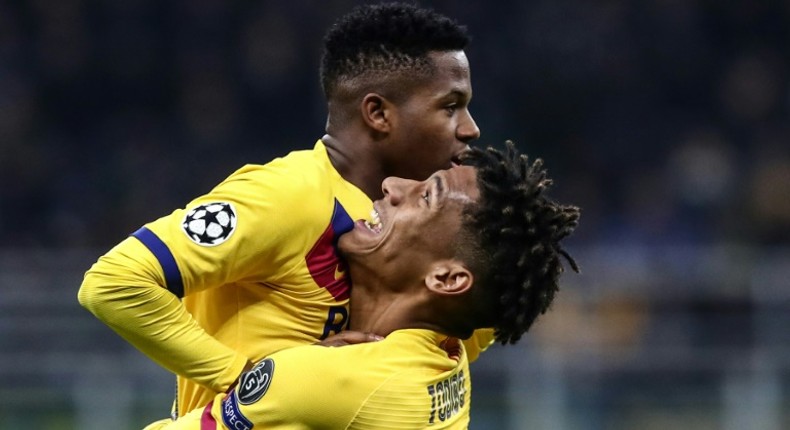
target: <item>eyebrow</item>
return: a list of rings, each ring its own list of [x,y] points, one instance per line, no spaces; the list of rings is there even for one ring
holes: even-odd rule
[[[460,98],[466,101],[467,101],[471,100],[472,96],[471,92],[466,90],[456,89],[452,90],[452,94],[456,95]]]
[[[435,197],[436,201],[440,201],[440,200],[444,193],[445,187],[444,181],[441,176],[437,175],[436,174],[433,178],[435,183],[436,189],[436,193]]]
[[[456,98],[467,101],[471,99],[471,95],[469,92],[459,88],[453,88],[439,97],[444,100],[452,98]]]

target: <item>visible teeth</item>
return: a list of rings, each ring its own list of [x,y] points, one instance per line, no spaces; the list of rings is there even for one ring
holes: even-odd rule
[[[378,212],[374,209],[372,209],[370,213],[371,219],[370,225],[374,226],[380,226],[381,222],[380,216]]]
[[[374,209],[370,213],[370,221],[366,220],[364,223],[367,228],[371,231],[376,233],[380,233],[382,225],[379,213]]]

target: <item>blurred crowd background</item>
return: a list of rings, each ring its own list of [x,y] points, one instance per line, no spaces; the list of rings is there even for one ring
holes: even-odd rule
[[[786,2],[654,0],[646,1],[540,1],[446,2],[430,3],[467,25],[475,40],[469,48],[475,94],[471,108],[482,130],[481,144],[497,144],[511,138],[533,155],[545,157],[558,182],[558,192],[585,207],[585,220],[579,239],[586,242],[697,243],[736,241],[775,243],[790,239],[789,105],[790,7]],[[244,163],[261,163],[295,148],[310,147],[323,131],[325,109],[318,78],[321,38],[328,25],[358,1],[311,2],[302,0],[234,3],[218,1],[32,1],[0,4],[0,169],[3,203],[0,243],[10,246],[107,246],[146,221],[206,190]]]
[[[583,207],[582,225],[567,247],[582,265],[583,275],[570,275],[557,304],[520,347],[497,349],[475,366],[474,428],[617,429],[621,428],[790,429],[790,5],[787,1],[623,0],[555,0],[449,1],[422,1],[466,25],[474,39],[468,49],[474,92],[471,110],[482,131],[482,146],[512,139],[527,153],[544,158],[555,183],[554,196]],[[139,227],[200,195],[245,163],[264,163],[293,149],[310,148],[323,133],[325,108],[318,77],[321,38],[329,24],[361,1],[160,1],[13,0],[0,2],[0,268],[0,368],[0,429],[18,428],[36,410],[37,428],[101,428],[100,422],[133,428],[166,413],[172,381],[78,307],[75,296],[83,272],[101,253]],[[105,379],[123,368],[130,376]],[[100,400],[116,406],[89,407]]]

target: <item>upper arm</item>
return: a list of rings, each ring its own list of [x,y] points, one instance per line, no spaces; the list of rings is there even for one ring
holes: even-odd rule
[[[289,272],[298,262],[299,252],[304,245],[299,240],[321,223],[311,221],[321,214],[300,210],[301,198],[312,193],[297,172],[281,167],[268,165],[250,167],[240,170],[207,194],[192,201],[186,207],[146,225],[151,234],[136,237],[142,241],[163,267],[168,286],[172,284],[183,286],[183,295],[209,288],[243,280],[277,283],[275,278]]]

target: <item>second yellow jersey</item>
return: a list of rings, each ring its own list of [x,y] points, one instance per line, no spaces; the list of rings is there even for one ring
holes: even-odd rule
[[[179,430],[273,429],[282,430],[332,429],[360,430],[407,429],[466,429],[469,425],[471,388],[467,357],[460,342],[430,330],[406,329],[393,332],[383,341],[335,348],[316,346],[306,346],[282,351],[274,354],[257,364],[253,370],[245,374],[233,391],[226,395],[219,395],[205,408],[194,411],[174,422],[159,422],[146,429]]]

